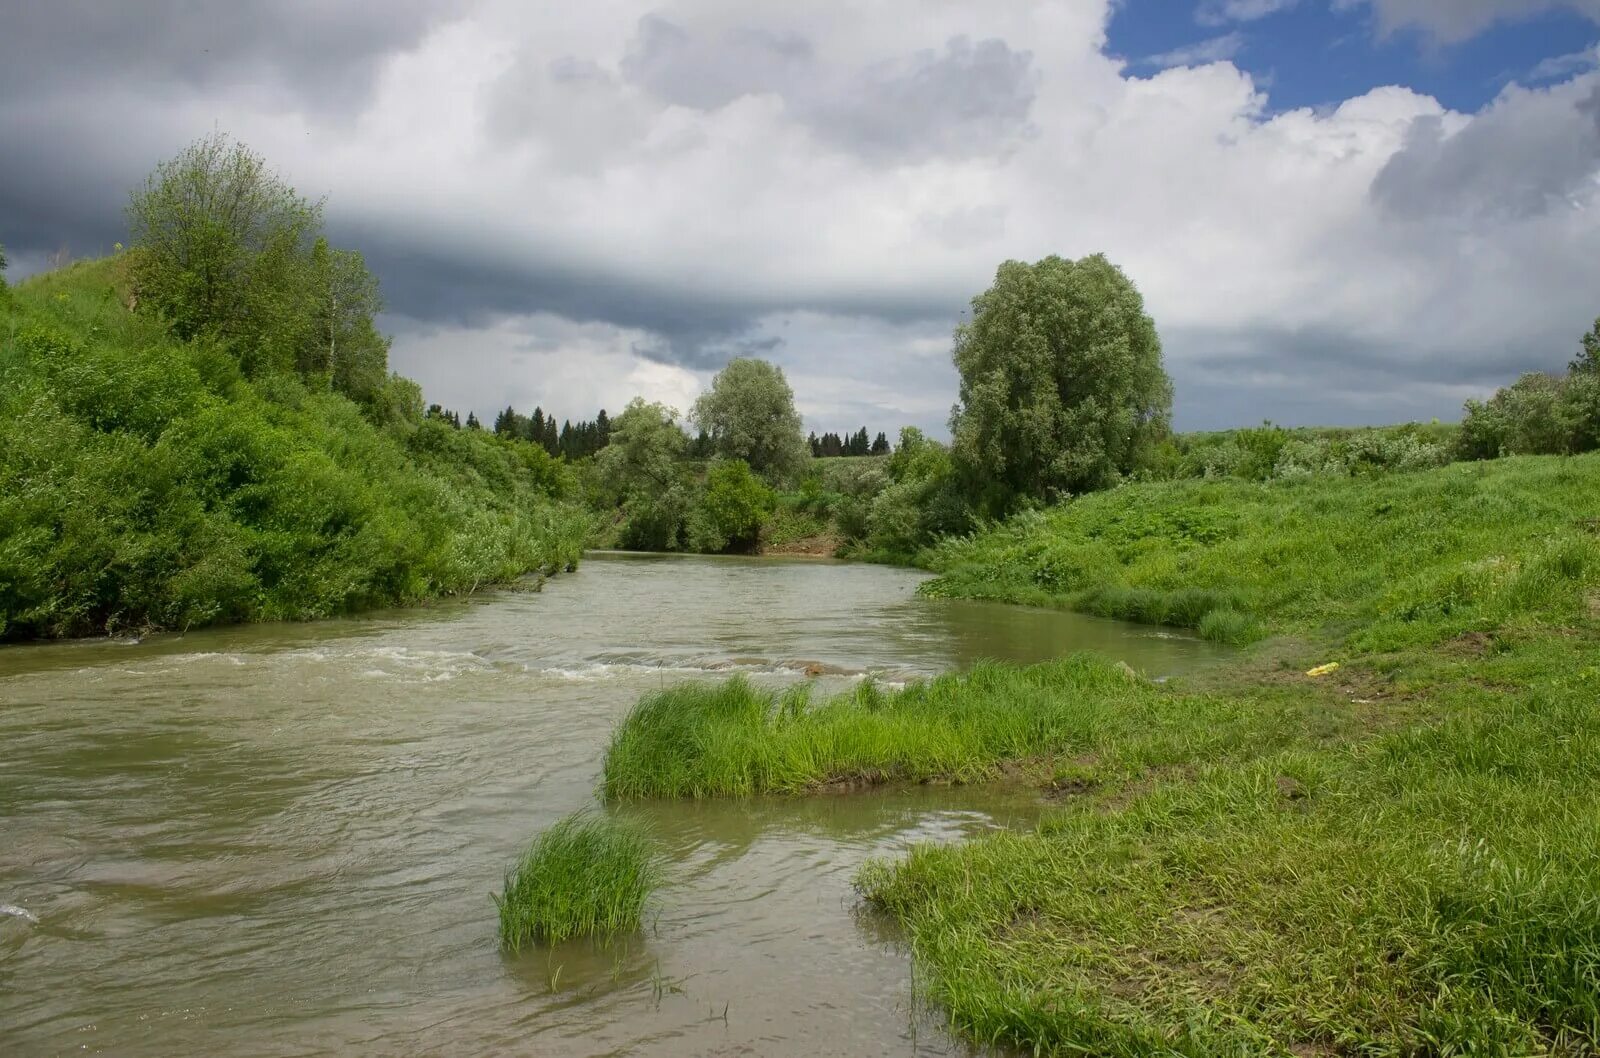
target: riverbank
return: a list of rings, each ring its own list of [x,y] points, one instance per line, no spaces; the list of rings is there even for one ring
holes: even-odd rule
[[[1590,1053],[1600,1042],[1600,812],[1592,794],[1600,759],[1600,456],[1459,464],[1421,473],[1283,484],[1181,482],[1116,489],[946,545],[925,593],[1072,607],[1200,628],[1248,629],[1239,663],[1158,684],[1072,685],[1066,702],[1051,698],[1051,669],[974,671],[911,693],[982,707],[986,684],[1038,683],[1047,701],[1023,712],[1041,721],[1010,753],[1031,762],[1057,806],[1036,829],[917,849],[862,871],[859,891],[907,930],[922,987],[965,1036],[1054,1054]],[[944,716],[899,728],[900,699],[834,700],[814,711],[779,709],[750,724],[748,701],[726,686],[720,704],[676,691],[674,725],[649,759],[662,765],[660,792],[705,794],[788,787],[749,777],[788,773],[778,764],[857,760],[840,731],[893,731],[933,761],[945,739]],[[1003,751],[964,774],[961,753],[949,754],[948,778],[987,778]],[[625,747],[662,703],[645,701],[612,745]],[[824,788],[831,773],[825,767],[798,788]]]
[[[392,375],[361,404],[332,388],[327,377],[243,370],[239,352],[217,339],[180,340],[155,313],[133,313],[124,256],[81,263],[21,282],[0,303],[0,641],[137,633],[243,622],[325,618],[475,591],[532,573],[553,574],[576,564],[589,529],[589,517],[577,504],[570,469],[535,446],[449,425],[425,414],[416,384]]]
[[[0,898],[38,919],[0,915],[0,962],[12,976],[0,996],[7,1054],[52,1055],[81,1047],[137,1058],[261,1050],[362,1055],[433,1054],[965,1054],[934,1013],[909,1005],[911,964],[896,932],[874,917],[852,914],[851,878],[864,861],[923,839],[949,839],[1036,818],[1038,797],[1017,785],[888,787],[844,796],[635,802],[611,814],[643,825],[663,857],[664,885],[646,905],[641,931],[596,947],[585,940],[501,952],[494,894],[535,835],[594,802],[600,762],[613,726],[637,699],[668,684],[738,671],[767,686],[797,682],[808,659],[827,663],[820,686],[843,690],[864,670],[888,684],[967,667],[984,657],[1045,660],[1064,642],[1098,645],[1151,672],[1178,673],[1209,662],[1216,648],[1080,615],[918,598],[919,572],[831,561],[596,555],[536,593],[498,591],[330,621],[219,626],[127,645],[105,639],[34,644],[0,651]]]

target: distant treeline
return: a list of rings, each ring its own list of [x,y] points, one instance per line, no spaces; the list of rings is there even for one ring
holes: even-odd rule
[[[492,430],[499,437],[522,440],[541,446],[552,456],[561,455],[574,460],[594,455],[609,443],[612,425],[607,412],[601,408],[594,420],[573,422],[567,419],[558,426],[554,415],[546,415],[541,407],[536,406],[531,416],[522,415],[509,406],[497,415]],[[436,405],[428,411],[460,426],[459,418],[454,412],[442,409],[435,413]],[[480,428],[474,414],[468,413],[466,428]]]
[[[880,431],[871,441],[864,426],[855,433],[844,436],[829,432],[819,438],[813,431],[807,438],[813,458],[848,456],[888,455],[893,449],[885,433]]]
[[[594,420],[573,422],[565,419],[558,428],[555,415],[546,415],[540,405],[529,415],[522,415],[509,406],[496,416],[492,429],[497,436],[527,441],[542,446],[550,455],[563,455],[573,460],[595,455],[610,443],[612,424],[607,412],[601,408]],[[842,435],[828,431],[819,437],[814,431],[806,439],[813,458],[849,456],[885,456],[893,452],[893,446],[883,430],[871,438],[865,426],[854,433]],[[426,417],[440,420],[456,428],[481,429],[481,423],[471,411],[463,421],[458,412],[432,403],[426,410]],[[710,457],[714,448],[711,437],[703,430],[690,439],[685,453],[691,458],[702,459]]]

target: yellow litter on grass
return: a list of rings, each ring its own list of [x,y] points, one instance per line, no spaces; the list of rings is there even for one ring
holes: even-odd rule
[[[1313,668],[1307,671],[1306,675],[1310,677],[1319,677],[1330,673],[1339,668],[1339,662],[1331,662]]]

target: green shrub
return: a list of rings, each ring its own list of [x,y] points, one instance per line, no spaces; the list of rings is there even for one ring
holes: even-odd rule
[[[721,546],[700,548],[699,550],[749,550],[756,545],[764,521],[771,513],[775,504],[775,495],[751,470],[741,459],[725,459],[714,462],[707,475],[699,506]]]
[[[233,357],[210,340],[174,341],[160,321],[129,314],[118,290],[118,261],[84,263],[19,284],[0,335],[0,638],[83,635],[133,628],[183,628],[221,621],[313,618],[473,589],[535,571],[554,572],[577,563],[588,527],[584,514],[562,501],[574,490],[568,469],[536,447],[429,422],[378,428],[353,401],[278,373],[247,382]]]
[[[498,910],[500,943],[506,950],[517,951],[526,943],[556,943],[575,937],[602,937],[638,930],[646,903],[661,881],[660,859],[645,835],[635,827],[608,816],[596,816],[579,812],[562,819],[540,835],[506,876],[502,892],[494,898]]]

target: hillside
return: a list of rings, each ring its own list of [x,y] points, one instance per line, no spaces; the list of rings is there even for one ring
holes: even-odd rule
[[[52,637],[191,627],[215,622],[315,618],[463,592],[532,572],[564,569],[577,561],[588,524],[582,512],[564,501],[572,488],[565,466],[538,448],[424,418],[417,386],[391,377],[381,417],[287,372],[246,379],[235,357],[208,340],[178,341],[153,314],[130,312],[119,258],[80,263],[0,292],[0,638]]]

